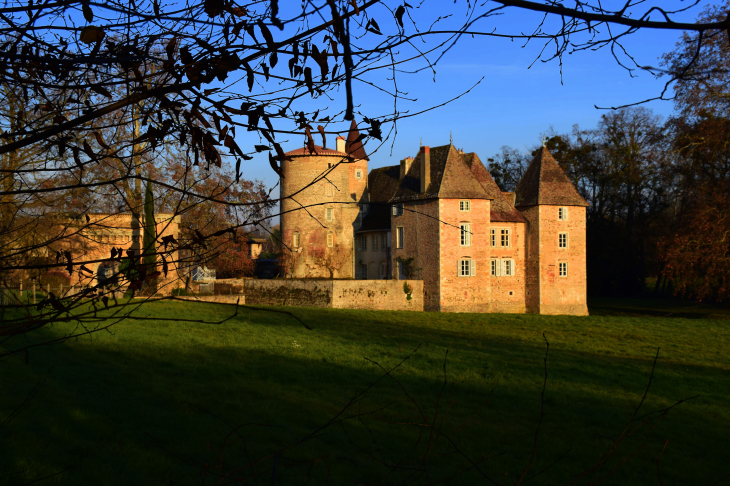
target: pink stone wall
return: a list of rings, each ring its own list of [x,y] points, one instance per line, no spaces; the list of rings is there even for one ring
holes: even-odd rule
[[[524,223],[513,223],[495,222],[490,226],[497,231],[497,246],[491,247],[490,240],[489,259],[511,259],[515,261],[514,276],[490,276],[491,286],[491,292],[492,312],[519,313],[526,313],[525,299],[526,295],[526,262],[525,258],[526,232]],[[504,228],[510,230],[510,244],[507,248],[500,246],[500,230]],[[492,271],[490,266],[487,271]]]
[[[439,205],[437,199],[404,203],[403,215],[395,216],[391,215],[391,245],[393,276],[397,279],[398,259],[406,261],[412,258],[411,263],[412,274],[408,278],[415,278],[423,281],[424,301],[424,310],[437,312],[440,308],[440,278],[439,225],[438,221],[439,213]],[[396,244],[397,234],[397,227],[404,227],[404,248],[398,249]]]
[[[489,251],[488,240],[490,224],[490,200],[471,200],[469,212],[460,211],[459,199],[439,199],[439,216],[442,222],[439,226],[440,256],[439,262],[440,276],[440,289],[439,310],[447,312],[491,312],[491,280],[489,274]],[[459,259],[473,259],[476,263],[476,276],[463,277],[458,274],[458,263]],[[471,224],[471,244],[467,247],[461,245],[459,224],[463,222]]]
[[[281,225],[287,274],[296,277],[321,277],[354,278],[354,231],[360,225],[359,205],[364,195],[367,178],[367,161],[348,162],[344,156],[296,156],[282,162],[281,197],[293,196],[282,201]],[[300,233],[300,249],[293,248],[293,234]],[[334,247],[327,247],[327,233],[334,234]],[[327,180],[322,180],[310,186],[312,182],[326,173],[330,167],[335,167],[327,174]],[[327,208],[333,209],[334,221],[326,221]],[[363,171],[363,177],[357,180],[354,175],[355,167]],[[327,186],[330,182],[333,186],[332,195],[328,194]]]
[[[539,215],[540,293],[540,314],[560,314],[587,315],[586,246],[586,207],[568,207],[568,219],[564,221],[558,220],[558,206],[539,206]],[[559,233],[568,233],[568,248],[560,248],[558,243]],[[559,276],[559,266],[562,261],[568,264],[567,277]]]

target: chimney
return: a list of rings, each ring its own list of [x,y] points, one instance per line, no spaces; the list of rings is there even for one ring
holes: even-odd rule
[[[411,166],[414,159],[411,157],[406,157],[406,158],[400,161],[400,180],[402,180],[408,172],[409,171]]]
[[[420,187],[420,191],[423,195],[426,191],[430,185],[431,179],[430,148],[429,146],[422,146],[420,156],[421,154],[420,179],[421,183]]]
[[[338,136],[336,140],[336,151],[341,152],[345,153],[346,151],[346,140],[343,136]]]

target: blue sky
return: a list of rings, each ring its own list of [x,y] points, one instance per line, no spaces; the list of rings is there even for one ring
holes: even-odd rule
[[[397,138],[388,140],[376,153],[371,154],[370,169],[393,164],[407,156],[416,156],[421,138],[424,145],[436,146],[449,143],[449,133],[453,131],[454,145],[467,151],[476,151],[483,161],[494,155],[505,145],[523,149],[539,143],[541,136],[552,127],[559,133],[569,132],[575,123],[586,129],[594,127],[604,111],[593,106],[616,106],[659,95],[665,81],[645,72],[635,72],[635,78],[617,64],[608,48],[595,52],[588,51],[564,56],[562,79],[557,61],[543,63],[539,61],[529,68],[543,46],[536,41],[522,48],[522,41],[502,39],[465,37],[436,65],[436,75],[427,70],[416,74],[398,74],[399,88],[419,101],[400,104],[401,109],[413,112],[441,103],[470,88],[482,78],[482,82],[468,94],[447,105],[424,114],[399,121]],[[672,31],[646,30],[628,37],[624,45],[641,65],[658,66],[662,53],[672,50],[681,33]],[[368,116],[384,115],[392,110],[393,99],[370,86],[355,85],[355,101],[359,111]],[[512,9],[508,15],[497,19],[488,19],[479,25],[481,30],[496,28],[501,32],[532,31],[542,17]],[[270,187],[278,180],[262,153],[245,166],[245,178],[262,180]],[[452,2],[425,1],[419,10],[412,10],[416,20],[438,17],[436,9]],[[327,106],[336,111],[344,109],[344,96],[325,101],[306,101],[306,107],[312,110]],[[672,113],[671,102],[653,102],[646,105],[664,117]],[[390,30],[388,12],[374,12],[383,30]],[[283,146],[287,151],[299,147],[303,140],[292,136]],[[382,73],[372,79],[384,88],[393,88]],[[699,9],[676,19],[692,22],[698,13]],[[453,12],[464,12],[465,4],[460,0]],[[456,23],[461,19],[456,15],[443,23]],[[667,1],[661,4],[681,5],[685,2]],[[414,31],[407,24],[405,32]],[[374,147],[368,142],[369,153]],[[286,66],[286,59],[278,64]]]

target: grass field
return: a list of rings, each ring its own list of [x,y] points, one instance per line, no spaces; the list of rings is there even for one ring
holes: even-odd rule
[[[0,361],[0,421],[19,407],[37,383],[36,394],[10,423],[0,428],[0,484],[22,484],[53,474],[41,484],[216,484],[219,471],[247,478],[242,484],[273,484],[303,484],[426,484],[446,479],[447,484],[513,484],[530,461],[541,409],[545,350],[544,333],[550,343],[543,420],[538,437],[535,457],[525,478],[541,473],[526,484],[565,484],[607,453],[632,416],[646,389],[657,347],[661,347],[651,388],[638,415],[668,407],[680,400],[699,395],[673,409],[662,420],[656,413],[621,442],[614,457],[596,472],[573,483],[582,485],[607,476],[603,484],[638,485],[659,484],[658,473],[664,485],[730,484],[730,343],[730,321],[725,310],[715,308],[702,315],[683,309],[694,318],[652,317],[675,308],[677,304],[605,299],[592,302],[590,317],[419,313],[287,308],[314,329],[310,331],[287,315],[245,309],[222,324],[187,323],[180,319],[218,320],[230,314],[232,307],[189,303],[162,303],[143,307],[136,317],[159,316],[163,321],[129,319],[105,333],[32,350],[28,366],[21,357]],[[377,383],[342,414],[334,424],[307,438],[343,410],[350,399],[373,382]],[[387,378],[373,360],[390,369],[419,348]],[[59,335],[65,329],[55,326],[33,339]],[[223,460],[223,468],[203,470]],[[394,463],[403,468],[386,474]],[[632,458],[616,469],[627,455]]]

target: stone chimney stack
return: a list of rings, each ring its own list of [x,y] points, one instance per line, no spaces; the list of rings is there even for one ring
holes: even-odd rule
[[[430,185],[431,168],[430,163],[430,146],[422,146],[420,156],[421,154],[420,179],[421,184],[420,187],[420,191],[423,195],[426,191]]]
[[[408,172],[409,171],[411,166],[414,159],[411,157],[406,157],[406,158],[400,161],[400,180],[402,180]]]
[[[343,136],[338,136],[336,140],[336,150],[339,152],[346,152],[346,140]]]

